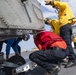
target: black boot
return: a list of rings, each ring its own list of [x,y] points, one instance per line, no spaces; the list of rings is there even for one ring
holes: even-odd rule
[[[9,58],[9,54],[6,54],[6,60],[10,59]]]
[[[19,52],[16,52],[15,55],[20,55]]]
[[[49,74],[47,75],[58,75],[59,71],[60,71],[60,67],[57,65],[53,65],[51,69],[49,70],[48,71]]]

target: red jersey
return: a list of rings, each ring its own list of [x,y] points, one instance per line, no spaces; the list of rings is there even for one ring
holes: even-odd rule
[[[52,47],[57,47],[65,49],[67,48],[67,46],[64,40],[59,36],[52,32],[48,31],[43,31],[41,32],[40,32],[35,36],[34,41],[36,45],[39,49],[40,50],[45,50]]]

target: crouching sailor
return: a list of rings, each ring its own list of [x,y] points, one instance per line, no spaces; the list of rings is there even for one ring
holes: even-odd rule
[[[64,40],[59,36],[52,32],[48,31],[40,31],[42,32],[38,32],[36,36],[34,36],[34,41],[36,45],[39,49],[39,51],[36,51],[30,54],[29,59],[30,57],[30,60],[34,62],[46,70],[48,74],[58,74],[58,73],[60,70],[59,66],[57,64],[60,60],[64,59],[69,53],[69,49],[68,51],[67,46]],[[57,65],[52,65],[55,64]]]

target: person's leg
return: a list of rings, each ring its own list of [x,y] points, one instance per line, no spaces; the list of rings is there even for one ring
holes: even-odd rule
[[[52,65],[54,61],[58,61],[65,57],[66,55],[64,52],[59,50],[60,51],[54,50],[52,50],[48,49],[50,50],[41,51],[37,51],[33,53],[31,53],[29,57],[31,61],[35,62],[37,64],[49,72],[52,71],[54,65]]]
[[[72,29],[70,24],[68,24],[60,28],[60,36],[64,39],[67,44],[69,51],[69,61],[75,61],[75,54],[72,47],[71,43],[72,41],[71,37],[72,33]]]
[[[17,47],[17,48],[20,55],[21,55],[21,48],[18,44]]]
[[[6,61],[9,57],[10,51],[10,49],[14,41],[14,39],[9,39],[11,40],[7,40],[6,43],[7,44],[6,47]]]
[[[76,42],[74,42],[74,47],[76,50]]]
[[[13,44],[12,47],[15,53],[15,55],[19,55],[18,49],[16,44]]]
[[[19,38],[15,39],[14,44],[13,42],[12,47],[16,55],[19,55],[21,50],[20,46],[18,44],[21,40],[22,39]]]
[[[5,41],[0,41],[0,53],[2,50],[3,42]]]

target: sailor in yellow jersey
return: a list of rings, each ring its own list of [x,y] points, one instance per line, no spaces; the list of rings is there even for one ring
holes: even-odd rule
[[[58,9],[58,18],[60,30],[60,36],[65,40],[69,50],[69,56],[68,54],[69,58],[69,62],[68,60],[69,64],[72,63],[76,62],[75,57],[75,53],[74,52],[71,44],[72,40],[71,38],[72,34],[72,29],[71,25],[75,23],[76,21],[75,17],[70,7],[67,3],[68,2],[63,2],[55,0],[45,0],[45,4],[47,5],[51,5],[53,8]]]
[[[50,18],[45,18],[44,20],[45,24],[49,25],[50,27],[51,25],[52,30],[55,34],[60,35],[60,30],[58,22],[59,21],[55,19],[53,20]]]

